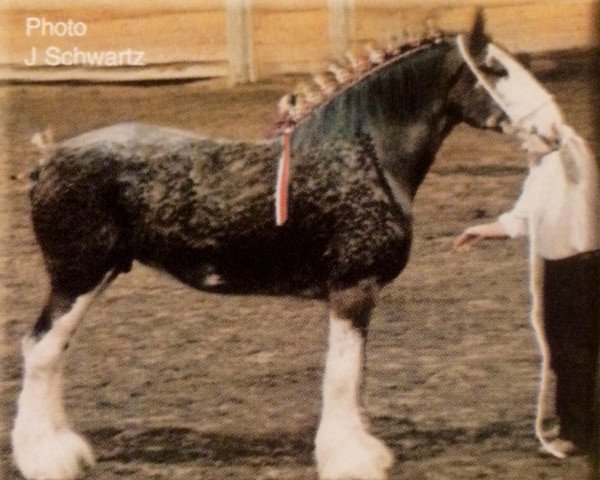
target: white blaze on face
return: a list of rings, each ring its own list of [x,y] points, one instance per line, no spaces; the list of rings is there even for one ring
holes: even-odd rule
[[[556,133],[553,129],[564,122],[562,115],[552,96],[535,78],[532,74],[519,63],[516,59],[494,44],[489,44],[487,56],[488,60],[498,62],[506,69],[508,75],[499,79],[495,82],[494,89],[503,102],[502,107],[512,121],[514,125],[522,128],[527,131],[534,131],[546,138],[552,138]]]
[[[506,71],[507,75],[500,78],[491,78],[483,73],[466,47],[464,36],[460,35],[457,39],[457,43],[460,53],[480,84],[509,117],[513,126],[528,132],[535,132],[545,138],[552,138],[556,135],[555,128],[564,123],[562,115],[551,94],[539,83],[536,78],[512,56],[504,50],[493,44],[488,44],[485,61],[491,63],[495,62],[501,65]]]

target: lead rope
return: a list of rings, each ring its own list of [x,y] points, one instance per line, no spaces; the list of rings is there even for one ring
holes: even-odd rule
[[[279,159],[278,168],[275,197],[275,218],[277,226],[282,226],[287,219],[288,215],[289,172],[290,170],[290,142],[292,129],[289,127],[284,128],[283,139],[282,152]]]

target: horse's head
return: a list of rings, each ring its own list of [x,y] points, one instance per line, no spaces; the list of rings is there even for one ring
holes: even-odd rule
[[[509,125],[513,128],[528,133],[536,133],[542,137],[549,139],[555,135],[555,127],[563,122],[561,113],[551,96],[526,68],[505,50],[491,42],[485,33],[483,16],[479,12],[472,31],[468,38],[463,35],[456,37],[457,50],[465,68],[459,69],[460,73],[451,93],[451,100],[460,120],[479,128],[501,128]]]
[[[488,49],[491,44],[488,36],[485,32],[485,23],[482,14],[478,13],[472,30],[469,35],[460,35],[456,37],[456,54],[451,57],[456,64],[454,69],[456,73],[449,96],[451,111],[457,121],[466,123],[477,128],[486,128],[499,129],[502,124],[509,121],[505,111],[483,86],[481,82],[481,74],[485,76],[491,84],[496,84],[506,78],[508,73],[502,65],[488,61]]]

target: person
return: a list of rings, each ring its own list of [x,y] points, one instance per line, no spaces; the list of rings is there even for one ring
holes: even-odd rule
[[[554,140],[547,140],[537,135],[521,134],[524,149],[529,156],[529,173],[523,184],[522,193],[511,210],[499,216],[495,221],[467,227],[453,242],[454,251],[465,252],[480,240],[529,236],[530,250],[530,284],[532,296],[531,318],[542,357],[542,366],[536,418],[536,433],[544,450],[560,458],[589,449],[593,442],[595,418],[595,379],[600,339],[598,316],[600,309],[600,248],[598,232],[598,182],[596,161],[586,143],[570,126],[559,125]],[[551,375],[555,377],[554,413],[559,425],[552,431],[545,430],[547,398]]]
[[[523,184],[521,195],[511,210],[499,216],[496,221],[467,227],[452,244],[455,251],[467,251],[480,239],[515,238],[530,235],[531,226],[536,253],[545,259],[558,259],[584,252],[598,249],[597,188],[598,177],[595,160],[585,141],[569,126],[562,126],[556,139],[546,140],[536,135],[521,135],[523,142],[522,148],[527,152],[529,161],[529,173]]]

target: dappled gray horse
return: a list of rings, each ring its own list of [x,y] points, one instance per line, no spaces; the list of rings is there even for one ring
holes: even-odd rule
[[[70,479],[79,476],[84,465],[93,463],[93,454],[86,441],[69,427],[62,400],[62,359],[70,338],[90,303],[117,276],[128,271],[135,260],[164,271],[197,289],[231,293],[310,294],[329,301],[330,317],[329,344],[324,375],[322,415],[315,442],[317,466],[321,479],[384,479],[394,457],[382,442],[370,434],[366,419],[362,416],[360,398],[367,331],[378,290],[399,275],[407,262],[411,239],[411,202],[443,141],[458,123],[465,122],[479,128],[498,128],[504,114],[482,89],[475,88],[476,80],[457,48],[456,36],[436,36],[374,55],[368,69],[351,71],[351,80],[330,80],[334,85],[306,114],[295,117],[289,136],[293,172],[289,186],[289,218],[280,226],[275,225],[273,200],[282,138],[260,143],[214,141],[188,132],[139,124],[123,124],[96,130],[62,142],[49,149],[34,176],[31,198],[33,227],[45,261],[51,287],[47,303],[24,344],[25,372],[12,439],[14,454],[19,469],[27,479]],[[488,42],[479,22],[470,35],[469,47],[473,57],[480,60]]]

